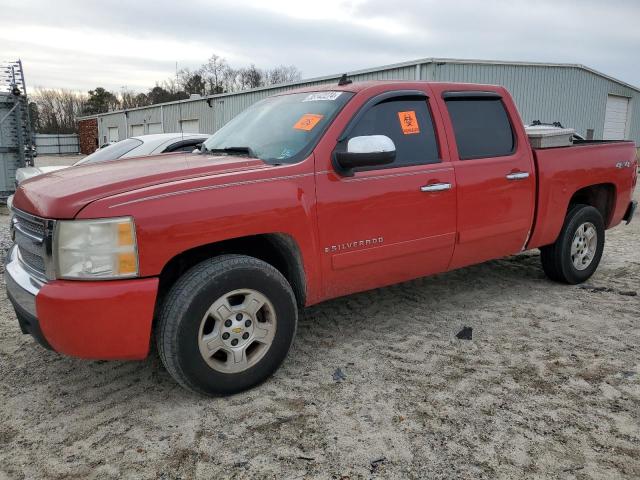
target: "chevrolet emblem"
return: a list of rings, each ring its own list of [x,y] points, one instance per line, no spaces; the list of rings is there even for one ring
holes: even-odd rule
[[[236,334],[238,334],[242,333],[244,329],[241,327],[236,327],[231,330],[231,331]]]

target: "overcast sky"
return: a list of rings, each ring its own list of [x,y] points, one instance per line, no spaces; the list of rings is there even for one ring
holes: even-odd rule
[[[37,86],[88,90],[99,85],[116,91],[124,87],[142,91],[174,74],[176,60],[180,67],[198,67],[213,53],[224,56],[234,67],[254,63],[261,68],[292,63],[301,70],[304,78],[338,73],[427,57],[437,57],[581,63],[640,87],[640,0],[520,1],[362,0],[349,1],[253,0],[216,1],[212,0],[118,0],[21,0],[2,8],[0,16],[0,61],[22,58],[29,88]]]

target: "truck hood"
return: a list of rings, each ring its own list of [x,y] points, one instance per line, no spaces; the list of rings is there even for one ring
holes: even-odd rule
[[[92,202],[105,197],[155,185],[193,178],[267,168],[271,167],[261,160],[244,157],[206,155],[186,153],[177,153],[144,157],[130,158],[63,169],[37,176],[20,184],[14,197],[13,206],[28,213],[46,218],[61,219],[74,218],[83,207]]]

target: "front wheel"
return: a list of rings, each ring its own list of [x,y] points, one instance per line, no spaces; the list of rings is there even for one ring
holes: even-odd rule
[[[297,322],[297,306],[291,287],[282,274],[269,264],[252,257],[237,255],[227,255],[207,260],[197,265],[183,275],[170,290],[161,312],[156,333],[156,340],[161,360],[172,377],[186,388],[205,395],[223,395],[236,393],[261,383],[275,371],[286,357],[295,333]]]
[[[541,248],[541,259],[544,272],[552,280],[570,284],[582,283],[592,276],[599,264],[602,256],[605,240],[605,231],[603,217],[596,208],[580,204],[572,207],[567,215],[559,236],[554,244]]]

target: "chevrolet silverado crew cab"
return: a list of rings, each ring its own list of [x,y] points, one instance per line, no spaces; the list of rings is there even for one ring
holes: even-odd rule
[[[272,374],[284,360],[295,336],[298,308],[341,296],[458,268],[535,248],[541,249],[542,270],[553,280],[574,285],[594,274],[603,253],[606,230],[631,219],[636,205],[631,200],[637,177],[634,143],[586,141],[560,148],[532,149],[510,94],[500,86],[420,82],[376,82],[344,85],[313,87],[273,96],[254,104],[205,141],[201,151],[113,161],[106,165],[87,165],[53,172],[21,183],[13,201],[12,232],[15,242],[6,259],[6,288],[23,331],[59,353],[89,359],[143,359],[154,340],[166,369],[182,386],[204,394],[229,394],[254,386]]]

